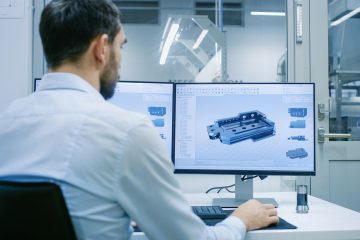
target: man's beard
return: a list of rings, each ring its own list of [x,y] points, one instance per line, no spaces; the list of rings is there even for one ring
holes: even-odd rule
[[[111,52],[109,61],[105,67],[104,71],[100,77],[100,93],[104,98],[105,100],[110,99],[114,94],[117,81],[121,78],[120,77],[118,71],[118,67],[115,59],[115,55],[114,52]]]

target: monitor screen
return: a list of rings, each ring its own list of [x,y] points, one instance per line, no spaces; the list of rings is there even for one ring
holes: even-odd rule
[[[182,173],[209,173],[271,175],[315,175],[314,84],[310,83],[261,83],[251,84],[233,83],[225,84],[185,83],[175,85],[175,115],[174,158],[175,172]]]
[[[117,83],[114,96],[108,101],[127,110],[138,112],[148,116],[158,131],[161,138],[168,148],[169,157],[171,157],[172,152],[173,110],[173,83],[149,82],[129,82],[121,81]]]

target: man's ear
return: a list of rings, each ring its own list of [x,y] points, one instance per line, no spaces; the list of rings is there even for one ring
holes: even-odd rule
[[[99,36],[94,40],[94,48],[93,52],[97,62],[100,63],[104,64],[106,61],[108,48],[107,48],[109,43],[108,40],[108,36],[107,34],[103,34]]]

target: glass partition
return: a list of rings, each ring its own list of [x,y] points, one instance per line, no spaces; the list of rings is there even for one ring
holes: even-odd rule
[[[229,79],[246,82],[287,82],[287,26],[285,13],[286,13],[286,0],[249,0],[244,2],[243,9],[244,21],[242,27],[237,27],[230,25],[225,25],[227,48],[227,70],[229,75]]]
[[[344,141],[348,140],[353,141],[360,140],[360,51],[357,45],[360,34],[360,21],[359,17],[360,7],[360,2],[351,0],[329,0],[329,73],[330,117],[329,131],[336,133],[352,133],[351,139],[329,139],[332,140]]]
[[[219,82],[223,81],[238,82],[287,82],[287,61],[286,0],[225,0],[221,1],[207,0],[184,0],[180,1],[172,0],[124,1],[114,1],[123,12],[123,24],[128,41],[123,51],[123,61],[121,74],[122,80],[150,81],[201,82]]]

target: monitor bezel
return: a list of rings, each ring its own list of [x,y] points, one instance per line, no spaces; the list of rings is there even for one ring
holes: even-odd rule
[[[173,88],[174,92],[173,96],[174,98],[173,105],[173,137],[172,156],[172,160],[174,167],[174,173],[181,174],[212,174],[235,175],[267,175],[297,176],[316,176],[316,162],[315,129],[316,129],[315,122],[316,124],[315,117],[315,83],[309,82],[284,83],[272,82],[228,82],[230,83],[224,82],[209,83],[203,82],[200,83],[192,82],[190,83],[175,83]],[[314,115],[313,124],[314,128],[313,132],[313,136],[314,166],[313,170],[306,171],[274,170],[243,170],[239,169],[235,170],[227,169],[218,170],[200,169],[177,169],[175,163],[176,162],[175,155],[176,149],[175,145],[176,139],[176,99],[176,90],[178,85],[192,85],[192,84],[196,85],[213,84],[217,84],[222,85],[226,84],[243,85],[293,85],[311,85],[313,90],[313,117]]]
[[[36,90],[36,83],[37,81],[41,81],[41,78],[36,77],[35,79],[34,77],[33,86],[33,92],[36,92],[37,88]]]

